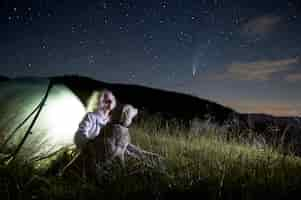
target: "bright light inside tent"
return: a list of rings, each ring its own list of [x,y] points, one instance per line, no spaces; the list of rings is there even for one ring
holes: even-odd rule
[[[31,130],[31,133],[27,138],[19,153],[29,159],[36,156],[47,155],[55,151],[64,146],[74,144],[74,135],[78,127],[78,125],[84,116],[86,111],[84,106],[79,99],[70,89],[63,85],[55,84],[51,89],[48,98]],[[35,108],[40,104],[44,96],[49,82],[42,80],[33,80],[23,80],[9,81],[0,85],[0,138],[9,138],[7,145],[5,146],[7,150],[13,149],[18,145],[30,126],[37,112]],[[17,131],[13,134],[12,134],[16,128]]]
[[[48,144],[43,151],[48,150],[53,146],[57,148],[67,145],[73,144],[74,135],[78,127],[78,125],[82,119],[85,113],[85,108],[78,98],[73,92],[63,86],[56,86],[51,89],[50,94],[43,109],[38,121],[36,125],[44,128],[45,132],[47,132],[46,139]]]

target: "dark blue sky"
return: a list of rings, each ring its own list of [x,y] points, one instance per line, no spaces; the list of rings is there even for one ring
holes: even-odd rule
[[[155,0],[151,1],[135,0],[112,1],[108,0],[89,1],[53,0],[42,0],[20,1],[5,0],[0,2],[0,73],[11,77],[22,76],[49,76],[67,74],[78,74],[109,82],[130,83],[177,91],[191,94],[227,105],[244,112],[265,112],[280,115],[301,115],[301,3],[297,0],[244,0]]]

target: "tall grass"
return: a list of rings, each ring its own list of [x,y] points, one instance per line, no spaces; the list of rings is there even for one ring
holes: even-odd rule
[[[276,199],[286,199],[301,193],[301,158],[288,154],[281,154],[279,147],[264,145],[259,146],[247,138],[238,137],[236,133],[227,132],[224,127],[218,127],[207,121],[198,123],[198,127],[188,130],[177,122],[163,123],[158,117],[145,121],[141,121],[130,128],[133,143],[146,150],[160,154],[164,158],[160,160],[152,158],[145,161],[128,160],[126,169],[115,166],[100,183],[95,183],[92,177],[82,177],[81,170],[71,168],[62,178],[56,175],[57,169],[61,168],[72,158],[74,150],[67,150],[49,160],[45,160],[35,163],[36,168],[15,166],[11,167],[3,166],[1,170],[1,182],[5,184],[1,186],[2,196],[11,199],[11,193],[22,198],[26,197],[57,199],[75,199],[100,198],[104,197],[112,199],[137,198],[166,198],[175,196],[180,197],[189,197],[189,195],[196,194],[203,198],[212,199],[257,199],[265,197]],[[40,170],[44,163],[48,166],[46,170]]]
[[[197,192],[208,192],[216,198],[219,197],[223,198],[237,196],[241,199],[257,198],[266,195],[284,198],[296,191],[301,185],[301,159],[288,154],[281,154],[275,146],[264,145],[259,148],[246,138],[245,139],[236,137],[234,133],[226,133],[222,130],[210,124],[206,127],[206,132],[195,132],[195,130],[183,132],[183,129],[175,128],[162,129],[158,132],[153,125],[145,124],[132,130],[132,135],[136,143],[140,144],[142,148],[157,152],[166,158],[167,168],[171,178],[172,190],[176,191],[181,190]],[[226,134],[230,135],[230,139]],[[204,127],[204,124],[199,125]]]

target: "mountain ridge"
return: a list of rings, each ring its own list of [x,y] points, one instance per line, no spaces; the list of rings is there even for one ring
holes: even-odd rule
[[[164,121],[175,120],[181,122],[180,124],[187,128],[191,128],[193,120],[206,120],[210,119],[210,122],[220,125],[224,125],[229,128],[236,131],[237,135],[250,129],[256,135],[262,136],[266,141],[274,144],[274,140],[278,143],[282,143],[288,146],[292,146],[298,150],[297,154],[301,155],[301,117],[291,116],[275,116],[263,113],[240,113],[231,108],[222,105],[215,102],[191,95],[142,86],[137,85],[114,83],[108,83],[85,77],[74,75],[59,76],[48,77],[52,84],[63,84],[73,91],[76,96],[86,105],[88,99],[93,91],[97,90],[108,89],[112,91],[120,103],[125,104],[130,103],[139,109],[138,119],[147,119],[148,116],[159,115]],[[21,79],[22,81],[30,79],[29,77]]]
[[[63,76],[59,77],[52,77],[53,83],[61,83],[67,85],[72,91],[76,93],[84,103],[93,90],[101,89],[105,88],[111,90],[119,101],[123,103],[129,103],[134,105],[140,109],[146,109],[152,114],[158,113],[162,114],[163,118],[179,118],[185,121],[190,120],[196,117],[202,118],[206,117],[203,115],[210,115],[215,118],[216,122],[221,123],[225,121],[224,119],[228,118],[232,115],[238,113],[232,109],[209,100],[204,99],[187,94],[180,93],[172,91],[168,91],[144,86],[127,84],[113,83],[108,83],[92,79],[87,77],[73,76]]]
[[[228,106],[216,102],[212,100],[207,99],[195,96],[191,94],[184,93],[156,88],[148,86],[144,86],[140,85],[123,83],[111,83],[94,79],[87,76],[69,75],[58,76],[46,77],[36,77],[32,76],[22,77],[10,78],[6,76],[0,75],[0,81],[15,80],[15,79],[20,80],[39,79],[37,80],[44,79],[51,79],[54,84],[57,83],[65,84],[71,88],[71,89],[76,91],[75,85],[81,89],[85,89],[89,92],[88,97],[91,91],[98,89],[102,89],[104,88],[116,90],[117,87],[127,87],[140,90],[145,89],[152,91],[173,94],[187,97],[192,99],[195,101],[200,101],[210,103],[216,105],[221,106],[238,114],[246,115],[250,115],[266,117],[281,118],[301,118],[301,116],[280,116],[267,113],[247,113],[239,112],[232,108]],[[82,82],[87,83],[91,83],[88,85],[82,86]]]
[[[230,129],[235,130],[236,134],[240,134],[249,130],[253,131],[253,136],[264,138],[266,143],[275,144],[280,144],[290,148],[293,147],[298,155],[301,155],[301,117],[277,116],[261,113],[240,113],[232,109],[212,101],[193,96],[170,91],[166,91],[158,89],[149,88],[142,86],[119,84],[110,84],[87,78],[70,76],[68,77],[59,77],[53,78],[54,82],[60,82],[65,84],[72,90],[77,90],[85,91],[90,86],[90,94],[93,90],[106,88],[112,91],[120,102],[132,104],[142,111],[147,109],[150,114],[155,114],[160,113],[160,116],[167,120],[172,119],[177,119],[186,127],[191,128],[192,121],[196,119],[205,120],[210,119],[211,122],[220,125],[224,125]],[[80,91],[74,91],[75,93],[80,94]],[[139,115],[141,116],[141,111]]]

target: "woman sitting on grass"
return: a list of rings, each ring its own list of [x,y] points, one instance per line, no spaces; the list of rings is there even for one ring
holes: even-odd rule
[[[97,113],[88,113],[80,125],[75,137],[75,143],[80,152],[60,173],[61,176],[67,168],[76,160],[82,160],[84,176],[94,177],[98,174],[96,171],[97,166],[103,166],[107,165],[117,158],[118,158],[122,165],[125,166],[125,155],[141,160],[146,159],[146,156],[154,156],[161,157],[157,154],[145,151],[136,146],[131,143],[129,130],[128,128],[131,124],[134,117],[138,114],[138,110],[131,105],[118,106],[118,108],[114,109],[116,105],[115,98],[112,93],[106,91],[100,99],[100,102],[105,102],[98,107],[100,108],[106,108],[111,111],[105,115],[103,114],[98,115],[98,110],[94,111]],[[106,121],[107,125],[101,124],[97,125],[95,121],[102,116],[106,116],[110,118]],[[107,98],[111,99],[112,104],[107,103]],[[94,127],[99,126],[99,129]],[[105,112],[101,110],[99,112]],[[97,134],[96,131],[100,131]],[[78,155],[80,159],[77,159]]]
[[[116,106],[116,101],[115,97],[112,92],[108,91],[109,90],[105,90],[101,92],[94,92],[91,97],[88,104],[88,111],[83,119],[80,123],[77,131],[75,135],[74,142],[77,148],[81,150],[83,150],[88,141],[89,141],[95,138],[100,132],[103,127],[111,120],[111,116],[110,115],[112,111]]]
[[[86,176],[86,167],[90,172],[92,166],[88,164],[91,157],[93,157],[94,153],[90,148],[87,148],[87,144],[97,137],[101,133],[101,129],[111,120],[111,114],[112,110],[116,107],[116,99],[112,92],[108,90],[104,90],[101,92],[97,91],[93,93],[89,100],[87,108],[87,112],[82,121],[80,123],[77,132],[75,133],[74,142],[79,152],[75,158],[61,171],[61,176],[67,168],[76,160],[79,155],[82,161],[83,167],[83,176]]]

